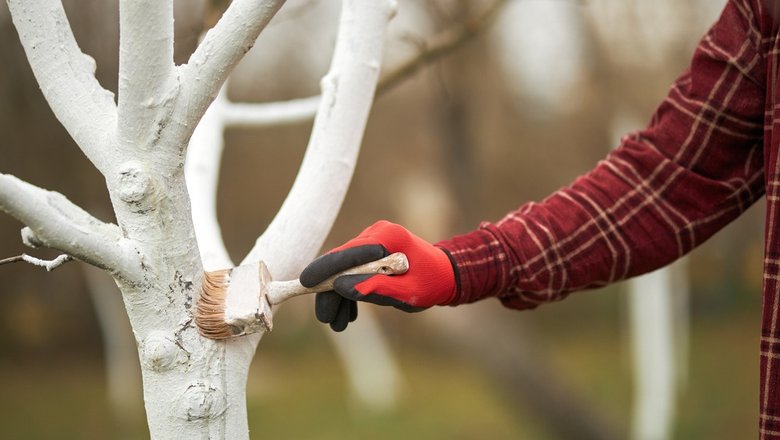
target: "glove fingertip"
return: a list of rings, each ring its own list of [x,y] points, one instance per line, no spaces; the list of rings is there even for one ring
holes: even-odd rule
[[[333,291],[329,291],[315,294],[315,315],[318,320],[323,323],[330,323],[336,319],[342,301],[342,297],[337,293]]]
[[[344,331],[347,327],[349,322],[350,312],[350,301],[342,301],[342,303],[340,304],[338,312],[335,318],[330,324],[331,329],[336,332],[340,332]]]
[[[346,328],[348,324],[348,322],[343,322],[345,323],[339,322],[330,322],[330,327],[333,331],[338,333],[343,332]]]
[[[333,258],[329,257],[329,253],[316,258],[304,268],[299,277],[299,280],[304,287],[312,287],[328,277],[327,272],[330,265],[328,260]]]
[[[349,320],[350,322],[354,322],[357,318],[358,314],[358,303],[355,301],[349,301],[350,309],[350,315]]]

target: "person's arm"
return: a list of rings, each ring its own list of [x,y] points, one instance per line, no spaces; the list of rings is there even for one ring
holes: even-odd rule
[[[744,211],[764,193],[763,146],[766,72],[762,49],[761,27],[769,26],[767,13],[759,17],[757,2],[736,0],[728,2],[721,16],[698,45],[689,69],[677,80],[645,129],[622,138],[621,145],[593,170],[539,203],[526,204],[497,223],[485,223],[476,231],[437,244],[452,254],[462,285],[451,304],[469,303],[490,296],[498,296],[506,306],[522,309],[563,298],[568,292],[607,284],[662,267],[693,249]]]
[[[620,146],[593,170],[539,203],[528,203],[496,223],[483,223],[476,231],[431,245],[398,225],[380,221],[355,238],[312,262],[301,274],[301,283],[310,286],[344,269],[399,251],[411,253],[409,273],[400,276],[340,277],[334,291],[316,296],[316,317],[341,331],[357,316],[356,301],[366,301],[413,311],[436,305],[457,305],[496,295],[506,306],[521,309],[561,299],[574,290],[599,286],[656,269],[685,254],[735,218],[764,193],[762,144],[766,78],[762,30],[772,25],[769,13],[759,13],[758,0],[729,0],[721,16],[699,44],[689,69],[677,80],[645,129],[623,138]]]

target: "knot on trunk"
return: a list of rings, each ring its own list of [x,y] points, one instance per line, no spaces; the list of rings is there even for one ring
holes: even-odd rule
[[[156,181],[140,162],[134,161],[130,161],[120,166],[118,174],[118,194],[121,200],[128,204],[132,212],[143,213],[154,210],[157,190],[157,185]]]
[[[164,332],[159,331],[152,332],[144,339],[141,351],[143,365],[155,372],[163,372],[171,369],[178,364],[186,361],[186,354],[173,339]]]
[[[189,385],[179,400],[179,404],[177,410],[177,416],[188,421],[193,421],[211,419],[221,416],[227,408],[227,400],[224,392],[215,385],[204,382],[196,382]]]

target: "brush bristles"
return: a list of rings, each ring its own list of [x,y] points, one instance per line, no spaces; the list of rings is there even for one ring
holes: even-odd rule
[[[202,291],[196,306],[195,321],[196,326],[202,336],[212,339],[226,339],[236,336],[235,329],[225,322],[225,302],[228,290],[230,269],[226,269],[210,272],[205,272],[202,284]]]

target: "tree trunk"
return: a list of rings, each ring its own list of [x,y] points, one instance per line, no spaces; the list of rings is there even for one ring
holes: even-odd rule
[[[194,326],[193,313],[199,297],[204,270],[195,233],[184,174],[184,160],[190,135],[226,78],[282,4],[284,0],[233,0],[215,27],[209,31],[186,65],[173,64],[173,0],[120,0],[120,57],[118,102],[96,81],[94,60],[82,53],[72,34],[61,3],[56,0],[9,0],[9,7],[33,71],[52,110],[90,160],[104,176],[118,225],[100,222],[61,195],[38,188],[14,177],[0,174],[0,208],[26,224],[22,237],[27,245],[52,247],[110,272],[120,288],[138,346],[142,371],[145,405],[151,438],[168,440],[200,438],[248,439],[245,392],[248,369],[261,334],[215,342],[201,337]],[[386,26],[395,11],[394,1],[372,2],[345,0],[331,69],[323,82],[323,94],[303,167],[286,203],[244,262],[253,264],[262,258],[277,278],[294,276],[316,254],[335,220],[353,171],[378,78]],[[257,288],[238,294],[257,295]]]

